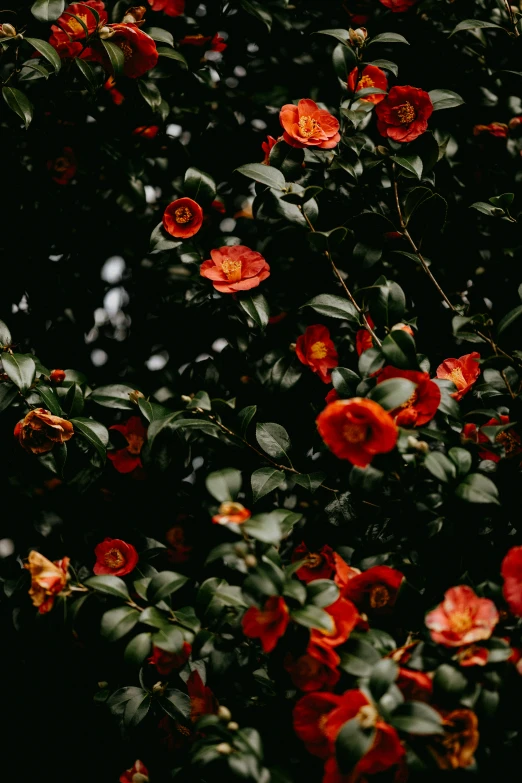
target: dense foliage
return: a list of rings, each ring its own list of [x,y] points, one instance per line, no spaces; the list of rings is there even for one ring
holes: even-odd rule
[[[441,777],[510,775],[520,765],[522,674],[522,537],[519,487],[522,451],[521,241],[522,7],[494,0],[149,0],[146,7],[125,2],[35,0],[0,12],[3,173],[0,412],[3,506],[0,558],[6,748],[23,734],[24,754],[4,761],[5,778],[141,783],[162,781],[279,783],[437,780]]]

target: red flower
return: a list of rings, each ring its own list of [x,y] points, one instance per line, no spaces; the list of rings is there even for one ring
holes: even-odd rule
[[[310,641],[305,653],[296,659],[290,654],[285,657],[284,666],[296,687],[305,692],[323,690],[321,689],[332,690],[340,679],[340,673],[337,668],[340,662],[340,658],[332,647],[325,646],[314,641]]]
[[[512,131],[519,131],[522,124],[522,115],[520,116],[514,117],[509,121],[508,126],[509,130]]]
[[[116,87],[116,82],[113,76],[110,76],[104,84],[104,89],[109,91],[112,100],[115,105],[121,105],[125,99],[125,97]]]
[[[348,598],[363,612],[377,614],[387,614],[392,610],[395,604],[400,587],[404,579],[404,575],[399,571],[385,565],[372,567],[361,573],[353,575],[343,588],[343,597]]]
[[[176,17],[182,15],[185,9],[185,0],[147,0],[153,11],[163,11],[167,16]]]
[[[204,684],[198,671],[194,669],[187,681],[187,689],[191,704],[191,718],[192,722],[196,722],[202,715],[211,714],[216,714],[218,710],[218,703],[211,689]]]
[[[483,134],[488,134],[494,137],[499,138],[506,138],[508,134],[508,125],[501,123],[497,122],[493,122],[487,125],[483,125],[479,124],[474,126],[473,131],[473,135],[476,136]]]
[[[225,206],[223,202],[219,200],[214,200],[211,204],[211,208],[217,212],[221,214],[225,214],[226,210]]]
[[[212,522],[216,524],[241,524],[251,517],[251,511],[247,509],[240,503],[228,501],[225,501],[220,505],[219,514],[212,517]]]
[[[211,40],[211,36],[204,36],[200,33],[192,35],[188,35],[181,39],[179,42],[180,45],[187,45],[199,47],[203,46]]]
[[[52,383],[57,384],[61,384],[65,380],[66,374],[64,370],[60,369],[53,369],[50,374],[50,379]]]
[[[389,412],[393,416],[397,425],[406,427],[417,426],[422,426],[433,418],[438,408],[441,397],[441,392],[437,384],[431,380],[428,373],[408,370],[403,370],[389,366],[379,371],[377,378],[377,384],[392,378],[405,378],[416,384],[416,389],[410,398],[398,408]]]
[[[476,381],[480,373],[480,366],[476,360],[481,359],[479,352],[472,352],[472,353],[456,358],[445,359],[438,367],[436,373],[436,378],[450,380],[455,384],[457,391],[451,395],[454,399],[459,400],[469,391]]]
[[[106,538],[105,540],[97,545],[95,549],[96,562],[93,568],[94,575],[104,575],[109,574],[117,576],[122,576],[128,574],[136,567],[139,557],[137,552],[134,546],[119,539]]]
[[[406,331],[409,334],[413,337],[414,336],[414,332],[412,328],[407,324],[400,322],[391,327],[391,331],[400,330]],[[399,236],[403,236],[400,233]]]
[[[371,335],[368,330],[364,328],[357,331],[355,345],[358,356],[367,350],[373,348],[373,339]],[[375,326],[371,316],[367,313],[366,319],[371,329],[373,330]]]
[[[342,703],[343,696],[327,693],[311,693],[300,698],[293,710],[293,725],[294,731],[298,738],[304,742],[306,748],[311,754],[323,759],[327,759],[331,752],[329,739],[324,732],[327,715]]]
[[[280,112],[280,122],[284,130],[283,139],[291,146],[299,148],[314,146],[324,149],[330,149],[336,146],[340,140],[339,123],[335,117],[325,110],[319,108],[315,102],[309,99],[301,99],[297,106],[290,104],[284,105]]]
[[[324,609],[332,618],[334,626],[331,633],[320,631],[315,629],[311,631],[311,642],[319,645],[334,648],[344,643],[348,638],[351,632],[357,624],[359,618],[359,614],[354,604],[350,601],[341,597],[329,606]]]
[[[224,51],[227,47],[227,45],[224,38],[217,33],[215,33],[211,41],[211,46],[209,47],[211,51],[220,52]]]
[[[459,665],[463,667],[476,666],[484,666],[488,663],[489,653],[488,649],[477,645],[472,645],[458,651],[457,658]]]
[[[381,4],[382,4],[393,12],[396,13],[400,12],[404,12],[410,9],[418,0],[380,0]]]
[[[339,400],[328,405],[319,415],[316,421],[320,435],[326,444],[338,458],[349,460],[353,465],[366,468],[376,454],[392,451],[396,443],[398,432],[392,417],[379,405],[370,399],[353,398],[348,400]]]
[[[517,616],[522,617],[522,546],[517,546],[510,549],[502,562],[501,573],[504,581],[503,590],[503,596],[511,612]]]
[[[140,760],[136,760],[133,767],[125,771],[119,778],[119,783],[143,783],[148,783],[149,779],[149,774],[148,770]]]
[[[124,55],[124,62],[123,71],[124,75],[130,78],[138,78],[156,66],[159,56],[153,39],[134,24],[116,23],[107,26],[114,32],[109,41],[120,48]],[[100,62],[107,72],[111,72],[112,68],[106,50],[99,44],[94,44],[90,59]]]
[[[334,579],[335,583],[340,587],[342,596],[344,596],[344,589],[351,578],[361,573],[359,569],[349,566],[340,555],[334,552],[334,558],[336,567],[336,571]]]
[[[136,128],[132,133],[132,135],[139,136],[143,138],[154,139],[159,131],[159,127],[154,125],[150,126],[140,126]]]
[[[185,535],[183,527],[179,525],[175,525],[168,530],[165,537],[169,545],[167,552],[167,558],[170,562],[178,564],[184,563],[189,560],[193,547],[185,544]]]
[[[52,178],[55,183],[61,185],[67,185],[71,179],[75,176],[77,169],[76,159],[72,148],[68,147],[64,147],[61,155],[54,159],[47,161],[47,168],[51,173]]]
[[[165,210],[163,217],[163,227],[169,234],[177,238],[185,239],[194,236],[200,229],[203,222],[203,212],[198,203],[188,197],[183,197],[170,203]]]
[[[432,641],[447,647],[459,647],[489,638],[495,626],[499,620],[499,615],[494,603],[489,599],[478,597],[470,586],[461,585],[449,589],[445,594],[443,602],[431,612],[426,615],[425,622],[431,633]]]
[[[263,162],[266,165],[270,165],[270,153],[272,149],[277,143],[278,140],[268,134],[266,141],[262,142],[261,146],[265,156]]]
[[[48,613],[53,607],[56,596],[62,593],[67,594],[71,593],[67,588],[69,578],[68,569],[71,558],[67,557],[60,560],[52,562],[34,550],[29,553],[28,562],[23,565],[31,574],[31,586],[29,592],[33,605],[38,608],[40,614]]]
[[[87,29],[89,36],[96,32],[98,28],[98,23],[96,15],[90,11],[89,7],[98,13],[100,26],[104,26],[107,22],[108,16],[103,2],[99,0],[86,0],[86,3],[72,3],[51,27],[52,34],[48,42],[56,49],[61,59],[78,57],[83,52],[82,59],[89,59],[90,49],[84,50],[82,42],[86,36],[85,30],[78,20],[79,18]]]
[[[336,389],[332,388],[327,394],[325,398],[325,401],[327,405],[340,399],[341,399]]]
[[[338,355],[335,346],[330,337],[329,330],[323,325],[317,324],[308,327],[303,335],[298,336],[296,343],[296,354],[300,361],[311,368],[313,372],[317,373],[324,383],[331,383],[331,372],[333,368],[338,366]]]
[[[433,686],[431,678],[425,672],[415,671],[400,667],[396,684],[406,701],[420,701],[429,702],[433,691]]]
[[[288,625],[289,619],[289,611],[283,598],[279,596],[274,596],[267,599],[262,610],[252,605],[245,613],[242,620],[242,626],[244,634],[251,638],[259,638],[264,652],[271,652],[275,647],[279,638],[283,636]]]
[[[522,442],[520,436],[512,428],[498,433],[495,438],[495,442],[503,446],[505,453],[507,459],[515,457],[522,452]],[[480,458],[486,460],[490,460],[494,462],[500,462],[501,455],[488,449],[480,449],[479,454]],[[499,415],[498,417],[489,419],[483,426],[484,427],[493,426],[497,426],[510,423],[509,416]],[[478,443],[490,443],[489,438],[482,432],[482,426],[473,439]],[[468,428],[467,433],[471,434],[471,430]],[[476,429],[475,425],[471,425]]]
[[[309,551],[305,543],[301,542],[294,550],[291,559],[292,562],[297,562],[305,559],[305,563],[295,572],[297,577],[303,582],[308,583],[317,579],[330,579],[335,572],[335,568],[334,552],[330,546],[324,545],[319,551],[315,552]]]
[[[14,429],[14,435],[18,440],[20,444],[27,452],[35,454],[43,454],[51,451],[55,444],[61,444],[67,442],[75,433],[71,422],[60,417],[52,415],[49,411],[43,408],[35,408],[27,413],[25,418],[18,422]]]
[[[206,260],[201,266],[200,271],[201,275],[211,280],[215,289],[221,293],[230,293],[255,288],[270,275],[270,267],[262,255],[243,245],[234,245],[211,250],[211,259]]]
[[[191,645],[184,641],[181,653],[171,653],[154,646],[153,649],[153,655],[149,658],[149,662],[155,666],[159,675],[163,677],[169,676],[172,672],[181,668],[189,659],[191,652]]]
[[[427,122],[433,111],[433,106],[429,95],[421,89],[409,86],[394,86],[383,101],[376,106],[377,122],[377,127],[382,136],[390,138],[398,142],[411,142],[427,130]]]
[[[386,75],[378,66],[368,65],[363,70],[359,81],[357,82],[359,70],[356,66],[348,75],[347,84],[348,88],[352,93],[356,93],[361,90],[373,87],[384,90],[388,89],[388,81]],[[381,94],[370,94],[360,99],[375,104],[380,102],[386,97]]]
[[[127,446],[117,450],[107,452],[107,458],[112,461],[115,468],[119,473],[129,473],[142,465],[140,455],[146,437],[147,431],[139,416],[132,416],[123,424],[117,424],[110,427],[109,430],[114,430],[122,434],[127,441]]]

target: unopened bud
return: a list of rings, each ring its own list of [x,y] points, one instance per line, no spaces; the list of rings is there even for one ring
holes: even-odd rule
[[[52,383],[58,384],[62,383],[65,379],[66,375],[65,371],[61,369],[53,369],[50,374],[50,379]]]
[[[375,147],[375,151],[379,156],[383,157],[386,157],[390,155],[388,148],[382,145],[378,145]]]
[[[14,37],[18,34],[14,26],[8,23],[0,25],[0,34],[4,36],[9,38]]]
[[[234,732],[238,730],[239,729],[239,725],[237,722],[233,721],[232,721],[228,723],[227,728],[230,731]]]
[[[166,687],[161,681],[156,683],[152,686],[152,692],[155,693],[163,693]]]
[[[225,721],[230,721],[232,716],[230,711],[226,706],[220,705],[218,709],[218,713],[217,714],[219,719]]]
[[[296,350],[296,343],[292,343],[289,345],[289,349],[291,352],[295,352]]]
[[[132,403],[137,404],[139,399],[144,399],[145,395],[141,392],[139,390],[135,390],[129,393],[129,398]]]
[[[522,116],[516,116],[518,117],[514,117],[509,121],[508,126],[508,128],[512,131],[520,129],[522,125]]]
[[[401,322],[396,324],[391,327],[391,331],[400,330],[406,331],[408,333],[413,337],[414,335],[413,329],[407,324]]]
[[[215,748],[217,752],[223,755],[229,755],[233,752],[233,748],[232,747],[229,743],[223,742],[224,743],[219,743]]]
[[[254,555],[250,554],[247,554],[244,559],[245,565],[250,568],[254,568],[257,564],[257,559]]]
[[[187,395],[181,395],[181,400],[186,403],[192,402],[191,401],[191,397]]]
[[[349,34],[349,39],[352,45],[353,46],[358,47],[364,45],[367,37],[367,30],[363,27],[355,29],[350,28],[348,32]]]
[[[356,716],[361,728],[366,729],[375,726],[379,716],[377,710],[371,704],[367,704],[362,706]]]
[[[424,454],[428,453],[429,449],[427,442],[418,440],[415,436],[408,436],[407,443],[408,447],[416,450]]]
[[[143,6],[139,6],[137,7],[132,7],[127,10],[123,19],[123,23],[131,24],[135,24],[141,22],[146,12],[146,8]]]
[[[115,31],[111,27],[105,26],[99,30],[99,35],[100,39],[105,40],[110,38],[114,35]]]

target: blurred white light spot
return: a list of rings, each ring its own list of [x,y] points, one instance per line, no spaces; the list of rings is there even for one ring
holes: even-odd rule
[[[192,465],[194,469],[195,470],[196,470],[203,466],[205,459],[199,455],[192,460]]]
[[[219,353],[226,347],[229,345],[228,341],[224,338],[219,338],[214,341],[214,342],[211,347],[214,352]]]
[[[169,357],[168,352],[164,351],[158,354],[153,354],[145,363],[147,367],[150,371],[158,371],[164,368],[168,361]]]
[[[169,124],[167,127],[166,131],[167,135],[174,138],[178,138],[182,133],[183,129],[182,130],[182,126],[175,124]]]
[[[255,53],[259,50],[259,46],[255,43],[249,43],[247,47],[247,51],[251,53]]]
[[[144,188],[146,201],[148,204],[152,204],[156,202],[156,189],[153,187],[149,185],[145,185]]]
[[[97,308],[94,312],[94,317],[96,326],[101,326],[107,322],[108,318],[106,311],[102,308]]]
[[[210,354],[206,353],[201,353],[203,354],[198,355],[195,360],[197,362],[205,361],[206,360],[212,358]]]
[[[234,89],[238,84],[239,83],[237,79],[233,77],[230,77],[225,80],[226,86],[232,89]]]
[[[125,260],[120,256],[113,256],[106,260],[101,270],[101,279],[111,284],[115,284],[121,280],[125,267]]]
[[[14,543],[11,539],[5,538],[0,540],[0,557],[4,558],[9,556],[13,554],[15,547]]]
[[[212,62],[218,62],[222,60],[222,53],[215,51],[209,50],[205,52],[205,57],[207,61]],[[219,82],[220,78],[219,74],[211,68],[211,74],[213,82]]]
[[[247,72],[245,68],[242,66],[237,65],[234,69],[234,75],[241,78],[242,77],[246,76]]]
[[[233,231],[236,225],[236,221],[232,218],[226,218],[221,221],[220,226],[220,230],[224,232],[229,232]]]
[[[184,131],[181,135],[180,139],[180,143],[185,146],[189,144],[190,142],[191,137],[191,133],[188,131]]]
[[[126,291],[120,287],[110,289],[104,297],[103,306],[109,318],[115,317],[122,307],[128,303],[128,296]]]
[[[206,6],[204,4],[200,4],[196,9],[195,14],[196,16],[201,17],[205,16],[207,12]]]
[[[106,363],[108,359],[108,355],[104,350],[100,349],[94,349],[91,354],[91,360],[94,366],[102,366]]]
[[[53,262],[56,262],[60,260],[63,258],[63,254],[58,254],[60,255],[51,255],[49,256],[49,260]]]
[[[238,124],[241,125],[245,123],[245,116],[242,114],[236,111],[235,110],[234,115]]]
[[[262,130],[266,129],[267,125],[266,124],[263,120],[259,119],[253,119],[251,123],[253,127],[257,129]]]

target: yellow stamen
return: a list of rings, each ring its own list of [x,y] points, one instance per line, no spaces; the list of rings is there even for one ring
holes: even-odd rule
[[[130,44],[125,40],[121,40],[114,41],[119,47],[123,52],[125,61],[127,61],[131,58],[133,54],[133,50]]]
[[[312,136],[316,131],[320,129],[319,123],[316,120],[309,116],[302,116],[299,120],[298,125],[301,136],[308,138]]]
[[[360,80],[357,89],[358,91],[367,88],[373,87],[374,85],[374,81],[368,75],[364,75]]]
[[[408,101],[403,104],[395,107],[394,110],[400,123],[403,124],[408,124],[414,120],[416,116],[416,113],[414,108]]]
[[[124,564],[125,560],[121,552],[117,549],[113,548],[108,551],[104,556],[104,561],[106,565],[110,568],[115,569],[120,567]]]
[[[180,207],[176,209],[174,214],[175,220],[178,224],[184,224],[189,222],[193,218],[193,213],[186,207]]]
[[[241,280],[241,276],[242,266],[241,260],[237,259],[230,259],[226,258],[222,265],[222,269],[227,278],[231,282],[236,282]]]
[[[370,606],[374,609],[382,608],[388,603],[390,598],[390,594],[388,590],[385,586],[381,585],[376,585],[370,590],[369,600]]]
[[[470,630],[473,626],[473,621],[469,610],[462,610],[462,611],[453,613],[448,619],[450,628],[454,633],[463,633]]]
[[[136,455],[140,454],[143,444],[144,438],[138,435],[130,433],[126,437],[128,444],[127,449],[130,454]]]
[[[311,347],[310,352],[310,358],[315,360],[322,359],[326,357],[328,352],[327,348],[324,342],[320,341],[316,341]]]

